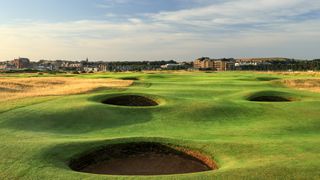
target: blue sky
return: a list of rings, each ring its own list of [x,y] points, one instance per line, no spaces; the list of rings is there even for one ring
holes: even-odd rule
[[[0,60],[5,60],[20,56],[28,57],[34,60],[43,59],[84,59],[88,57],[94,60],[155,60],[166,59],[189,60],[202,56],[219,57],[273,57],[278,56],[294,58],[320,58],[320,44],[320,0],[314,0],[187,0],[0,0]]]
[[[108,14],[115,14],[123,16],[125,15],[130,16],[134,16],[145,13],[156,13],[162,11],[172,11],[195,6],[200,3],[190,1],[176,0],[163,0],[159,1],[151,0],[138,0],[134,1],[122,0],[26,0],[1,0],[1,22],[10,22],[23,19],[31,20],[55,22],[64,21],[68,21],[85,19],[89,20],[101,20],[108,19]]]

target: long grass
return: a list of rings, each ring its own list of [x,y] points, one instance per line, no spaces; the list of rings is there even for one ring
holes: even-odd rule
[[[130,86],[133,82],[130,80],[108,79],[85,79],[70,77],[32,77],[30,78],[0,78],[0,102],[9,100],[29,97],[46,96],[50,96],[78,94],[83,93],[99,88],[118,88]]]
[[[283,80],[283,82],[285,85],[289,87],[298,89],[303,90],[307,90],[315,92],[320,92],[320,79],[285,79],[287,80]]]
[[[320,72],[318,71],[291,71],[293,72],[285,71],[270,71],[266,72],[256,72],[254,73],[261,74],[269,74],[285,76],[299,76],[297,77],[301,76],[316,77],[320,77]]]

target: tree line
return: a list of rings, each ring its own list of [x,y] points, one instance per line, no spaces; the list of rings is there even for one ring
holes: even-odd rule
[[[257,65],[247,65],[239,67],[235,67],[234,71],[235,70],[244,70],[267,71],[311,71],[309,70],[315,71],[319,71],[320,69],[320,59],[308,60],[300,60],[289,59],[281,61],[273,60],[267,61],[263,63],[261,63]]]

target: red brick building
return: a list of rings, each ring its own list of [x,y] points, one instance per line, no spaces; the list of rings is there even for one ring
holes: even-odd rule
[[[17,69],[21,69],[28,68],[30,65],[30,60],[27,58],[17,58],[19,59],[15,59],[14,58],[13,63],[16,67]]]

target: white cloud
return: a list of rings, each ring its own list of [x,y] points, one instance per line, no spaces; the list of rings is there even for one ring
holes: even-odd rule
[[[205,7],[183,10],[178,11],[174,12],[163,12],[152,15],[155,20],[179,23],[191,24],[194,23],[200,23],[214,25],[223,25],[242,24],[257,23],[280,22],[294,16],[300,15],[306,13],[313,11],[320,11],[320,1],[316,0],[307,0],[309,1],[301,0],[243,0],[231,0],[221,3],[215,4]]]
[[[201,56],[224,57],[257,56],[284,56],[302,58],[302,57],[313,58],[320,57],[319,52],[316,45],[320,43],[320,17],[310,18],[304,15],[320,10],[320,0],[281,0],[229,0],[227,1],[220,1],[209,6],[184,10],[145,15],[145,17],[129,17],[126,22],[101,21],[92,21],[84,20],[71,22],[51,23],[42,22],[24,23],[9,25],[0,25],[0,37],[1,41],[0,48],[0,59],[8,59],[18,56],[27,56],[35,59],[48,58],[82,59],[86,57],[91,57],[95,59],[112,60],[136,60],[141,59],[145,60],[168,59],[174,58],[188,60]],[[117,3],[125,3],[122,0]],[[115,16],[111,13],[110,17]]]
[[[125,4],[130,2],[132,0],[104,0],[104,1],[100,3],[95,5],[95,6],[99,8],[108,9],[113,7],[118,4]]]

